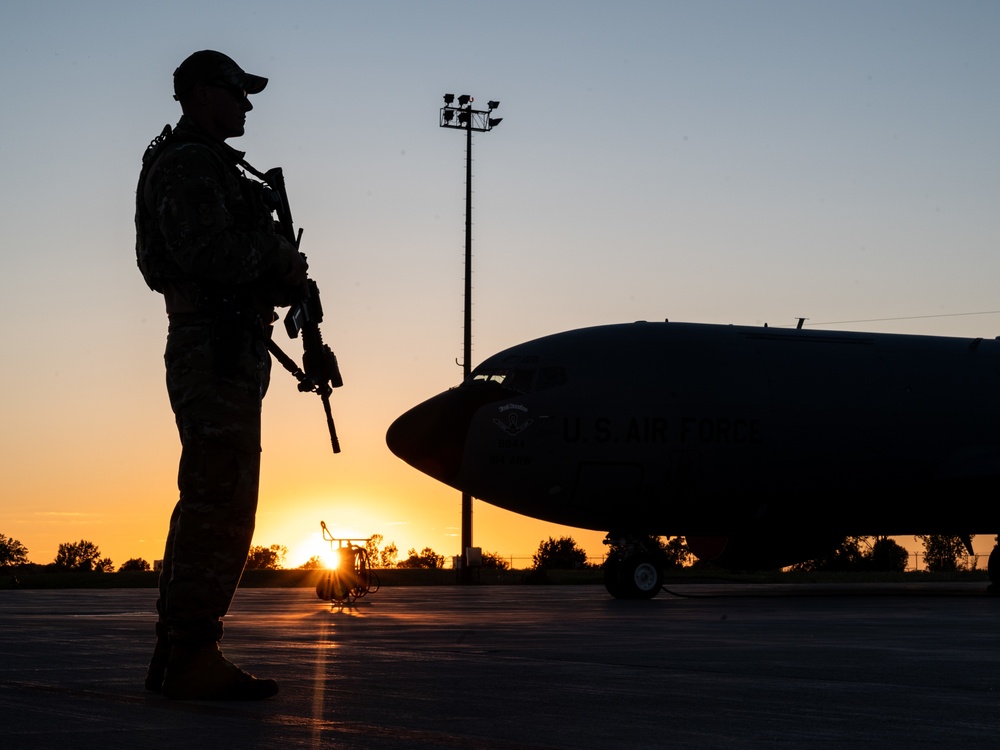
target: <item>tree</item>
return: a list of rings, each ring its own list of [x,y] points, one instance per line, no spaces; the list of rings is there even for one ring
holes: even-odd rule
[[[111,562],[108,558],[101,559],[99,548],[92,542],[84,540],[78,542],[60,544],[53,565],[59,570],[88,571],[98,571],[103,572]]]
[[[909,552],[894,540],[884,536],[876,537],[869,556],[870,569],[877,571],[886,571],[901,572],[905,571],[909,560]]]
[[[382,568],[388,568],[397,567],[398,554],[398,549],[394,541],[382,546],[384,538],[381,534],[374,534],[370,539],[366,541],[365,547],[371,567]]]
[[[325,568],[326,566],[322,558],[318,554],[311,557],[304,563],[299,566],[298,569],[303,570],[312,570]]]
[[[970,564],[970,560],[961,537],[946,535],[918,535],[914,537],[923,543],[925,549],[924,560],[928,571],[935,572],[950,572],[969,569],[974,566],[974,562]]]
[[[824,557],[808,560],[791,566],[791,570],[803,572],[835,572],[858,571],[867,568],[867,558],[862,546],[865,542],[865,538],[858,536],[846,536],[837,547]]]
[[[110,558],[106,557],[98,560],[94,565],[93,569],[95,572],[108,573],[114,572],[114,563]]]
[[[280,569],[287,553],[287,548],[281,545],[274,544],[269,547],[257,546],[252,546],[249,551],[246,566],[250,570],[258,570],[262,569],[271,570],[275,570]]]
[[[380,534],[374,534],[365,542],[365,549],[369,559],[373,565],[376,565],[379,559],[379,548],[383,541],[383,536]]]
[[[540,542],[538,550],[533,555],[533,567],[537,569],[560,570],[567,570],[578,569],[587,567],[587,557],[585,551],[579,547],[572,537],[562,537],[556,540],[549,536],[548,540]]]
[[[684,537],[671,537],[649,536],[640,538],[641,548],[645,551],[656,555],[664,568],[682,568],[689,564],[694,556],[688,548]],[[621,540],[616,540],[609,544],[608,555],[624,554],[627,549],[620,544]],[[634,545],[627,543],[625,547],[634,552]]]
[[[665,567],[674,568],[681,568],[686,566],[691,562],[693,555],[688,548],[685,537],[673,536],[663,540],[659,538],[657,540],[660,544],[660,551],[664,558]]]
[[[425,547],[418,555],[414,547],[408,551],[408,558],[396,564],[398,568],[421,568],[436,569],[443,568],[445,559],[444,556],[438,554],[428,547]]]
[[[149,563],[145,560],[141,558],[131,558],[124,563],[119,569],[119,572],[133,572],[148,571],[151,569]]]
[[[392,542],[382,548],[379,554],[379,564],[381,568],[392,568],[397,566],[398,562],[398,549],[394,541]]]
[[[0,533],[0,568],[4,567],[24,565],[28,564],[27,552],[27,548],[19,541]]]
[[[810,572],[848,572],[853,571],[904,572],[908,561],[908,552],[898,543],[886,536],[867,537],[863,536],[848,536],[829,554],[825,557],[807,561],[791,566],[791,570]]]
[[[509,562],[498,553],[482,552],[482,569],[503,570],[508,570],[510,566]]]

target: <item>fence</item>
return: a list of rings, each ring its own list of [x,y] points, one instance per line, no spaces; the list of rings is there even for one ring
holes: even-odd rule
[[[533,556],[512,555],[501,558],[507,562],[512,570],[533,568]],[[923,561],[926,553],[911,551],[908,556],[906,571],[909,572],[927,570],[926,565]],[[966,558],[970,565],[969,570],[986,570],[989,554],[977,554]],[[601,566],[606,558],[602,557],[587,557],[587,564],[593,566]]]
[[[986,570],[990,554],[976,554],[972,556],[965,556],[964,560],[969,561],[969,570]],[[906,571],[913,571],[926,570],[926,565],[921,566],[921,559],[925,557],[924,553],[916,552],[911,552],[908,559]],[[959,559],[960,564],[964,561]]]

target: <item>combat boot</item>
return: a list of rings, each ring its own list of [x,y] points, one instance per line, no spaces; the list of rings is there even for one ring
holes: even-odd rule
[[[215,642],[198,646],[182,646],[176,644],[172,646],[162,685],[162,693],[167,699],[182,700],[263,700],[278,693],[278,685],[274,680],[258,678],[242,670],[225,658]]]
[[[145,689],[152,692],[161,692],[164,676],[170,653],[170,647],[168,642],[158,640],[148,667],[144,682]]]
[[[161,692],[163,680],[170,653],[170,645],[165,624],[157,622],[156,627],[156,643],[152,657],[149,664],[144,682],[145,689],[152,692]]]

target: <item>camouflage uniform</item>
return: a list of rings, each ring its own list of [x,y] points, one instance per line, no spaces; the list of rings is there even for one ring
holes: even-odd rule
[[[171,517],[159,587],[157,632],[175,644],[196,645],[221,639],[222,623],[242,574],[254,530],[260,463],[260,408],[269,381],[270,359],[264,344],[282,291],[277,281],[287,270],[294,247],[276,234],[272,217],[262,199],[261,184],[244,177],[237,167],[244,154],[202,133],[194,123],[182,117],[175,130],[150,144],[139,181],[136,216],[138,264],[149,287],[164,294],[169,320],[165,357],[167,390],[183,447],[178,474],[179,499]]]

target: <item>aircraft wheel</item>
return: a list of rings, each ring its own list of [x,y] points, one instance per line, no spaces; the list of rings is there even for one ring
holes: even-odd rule
[[[624,598],[639,599],[651,599],[658,594],[662,586],[662,571],[650,555],[640,554],[628,558],[622,562],[619,578],[620,585],[625,591]]]
[[[993,548],[988,559],[988,571],[991,583],[988,589],[989,593],[994,594],[1000,594],[1000,545]]]

